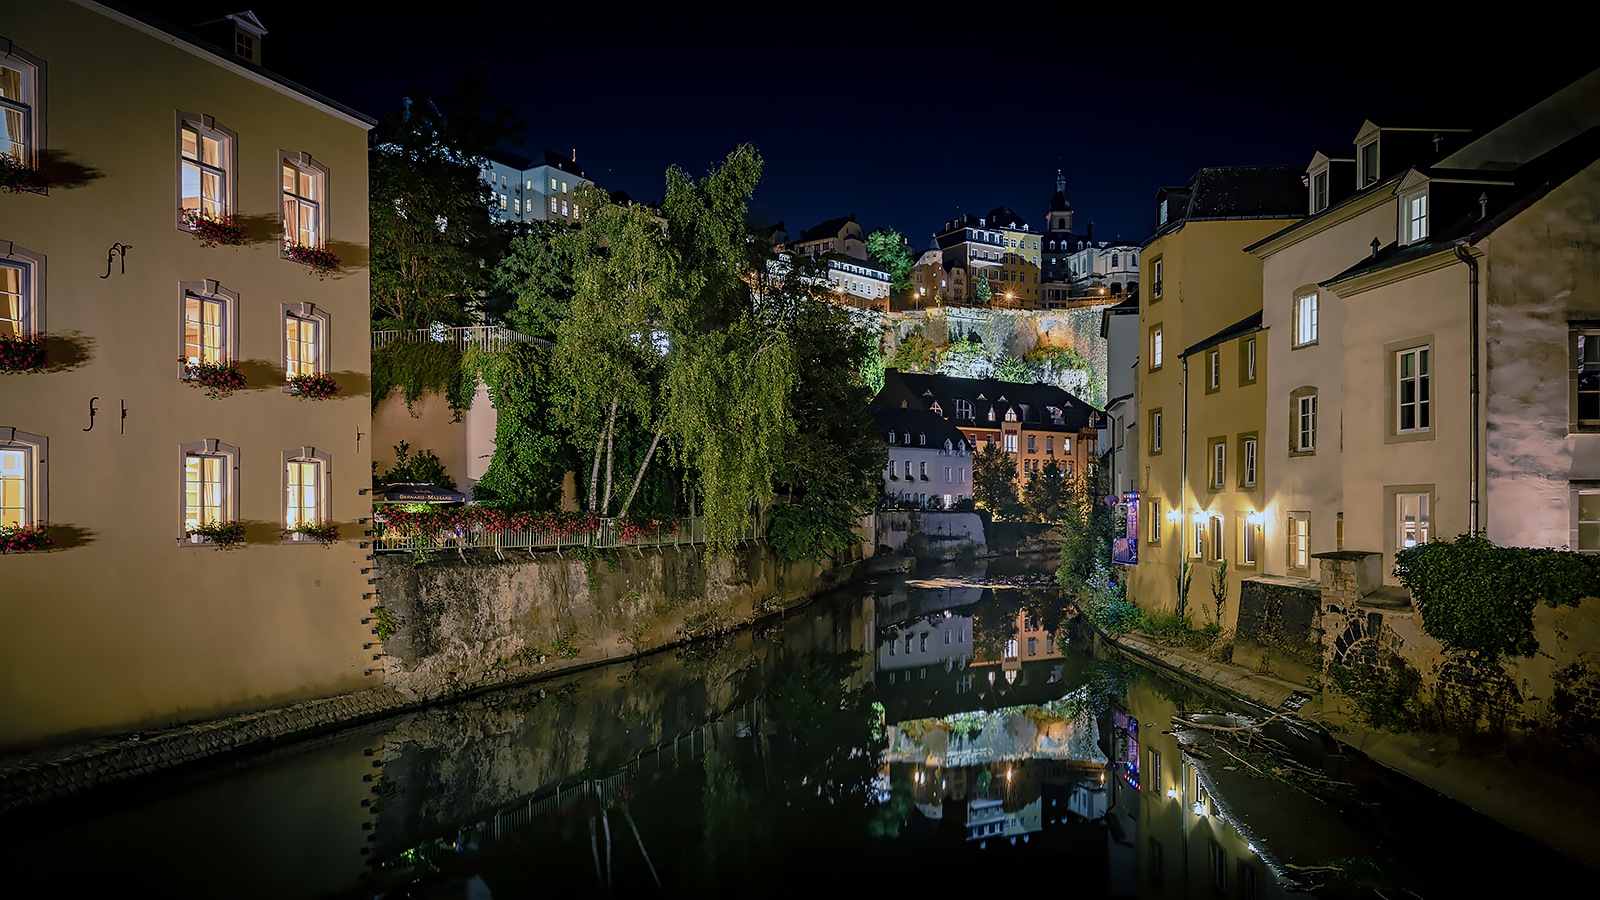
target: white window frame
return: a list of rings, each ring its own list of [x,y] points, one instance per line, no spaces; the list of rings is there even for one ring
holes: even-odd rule
[[[1316,421],[1316,393],[1311,393],[1298,396],[1296,410],[1295,447],[1297,453],[1315,453]]]
[[[1318,340],[1318,294],[1314,290],[1296,295],[1294,299],[1293,346],[1297,348],[1316,344]]]
[[[1226,440],[1217,440],[1212,443],[1211,464],[1212,469],[1211,478],[1211,486],[1213,490],[1223,490],[1226,486]]]
[[[22,117],[21,139],[11,138],[17,145],[15,157],[25,165],[37,166],[39,150],[48,146],[45,132],[47,119],[45,112],[47,93],[45,88],[47,67],[43,61],[9,43],[0,55],[0,64],[19,73],[22,81],[19,98],[0,98],[0,110],[9,111]],[[10,153],[10,148],[0,147],[0,153]]]
[[[37,336],[45,332],[45,290],[46,258],[7,241],[0,241],[0,267],[19,271],[19,296],[17,326],[18,333],[23,336]],[[9,309],[0,311],[0,315],[9,320]]]
[[[1005,452],[1010,453],[1014,453],[1018,452],[1017,433],[1006,433],[1003,437],[1003,443]]]
[[[48,508],[48,483],[49,439],[43,436],[21,431],[12,426],[0,427],[0,450],[22,453],[22,459],[19,525],[27,527],[42,525],[49,521]]]
[[[1152,454],[1158,453],[1162,452],[1162,410],[1155,410],[1151,412],[1151,441],[1150,450]]]
[[[1421,434],[1431,431],[1432,417],[1431,379],[1432,373],[1432,344],[1412,347],[1394,353],[1395,377],[1395,434]],[[1405,364],[1408,359],[1415,361],[1413,375],[1405,376]],[[1403,423],[1407,411],[1412,413],[1412,427],[1406,427]],[[1409,385],[1413,390],[1411,401],[1406,399],[1406,390]]]
[[[1571,533],[1569,545],[1575,551],[1587,553],[1600,552],[1600,482],[1586,482],[1581,484],[1574,484],[1571,489]],[[1585,503],[1583,498],[1590,498],[1590,502]]]
[[[1223,516],[1214,514],[1209,516],[1208,523],[1208,534],[1211,554],[1209,558],[1211,562],[1220,562],[1225,556],[1226,551],[1224,538],[1225,530],[1225,521]]]
[[[1150,369],[1154,370],[1162,368],[1163,362],[1163,328],[1159,325],[1151,329],[1150,335],[1152,359]]]
[[[295,524],[290,507],[290,465],[308,466],[315,474],[317,480],[314,496],[314,522],[325,523],[331,521],[331,478],[332,474],[331,457],[313,447],[307,446],[283,451],[280,468],[281,488],[279,496],[283,505],[280,511],[281,521],[285,530]],[[282,543],[303,543],[320,546],[316,542],[299,535],[284,535]]]
[[[1418,492],[1398,492],[1394,494],[1395,529],[1395,551],[1428,542],[1432,538],[1431,517],[1431,492],[1422,491]],[[1412,517],[1413,526],[1407,529],[1407,517],[1409,513]],[[1408,533],[1413,535],[1412,544],[1406,544]]]
[[[1311,214],[1317,214],[1330,206],[1329,191],[1329,169],[1325,167],[1311,174]]]
[[[220,141],[219,158],[221,165],[212,166],[197,159],[192,161],[199,171],[222,175],[218,201],[219,207],[214,216],[230,216],[236,209],[237,133],[216,124],[212,116],[179,111],[176,116],[175,133],[175,224],[178,229],[186,232],[191,231],[184,218],[184,169],[187,161],[183,151],[183,136],[186,129],[195,131],[197,135],[211,138]],[[203,200],[199,209],[204,209]]]
[[[222,443],[216,439],[207,439],[181,445],[178,469],[178,539],[184,546],[206,546],[211,544],[208,539],[192,540],[187,532],[188,511],[187,470],[190,457],[222,459],[220,485],[220,522],[235,522],[239,520],[238,507],[238,489],[240,452],[238,447]]]
[[[282,355],[286,378],[295,374],[325,374],[329,373],[328,358],[330,315],[309,302],[281,304]],[[295,372],[295,354],[289,328],[291,322],[297,323],[302,329],[308,325],[314,328],[311,350],[312,359],[309,372]],[[283,391],[287,392],[291,389],[285,384]],[[304,368],[303,351],[300,362]]]
[[[1408,244],[1427,239],[1428,233],[1429,199],[1427,189],[1422,189],[1405,195],[1401,202],[1401,225],[1400,232],[1404,237],[1403,243]]]
[[[1220,350],[1214,349],[1208,353],[1209,386],[1212,391],[1220,390],[1221,379],[1220,378]]]
[[[1240,513],[1241,522],[1240,545],[1238,564],[1244,566],[1253,566],[1257,563],[1258,547],[1261,536],[1261,525],[1250,520],[1251,513]]]
[[[281,252],[286,255],[288,244],[301,244],[317,248],[326,247],[328,238],[329,202],[329,173],[327,168],[314,161],[309,153],[278,151],[281,228],[280,232]],[[282,185],[284,169],[292,169],[297,174],[294,192]],[[299,226],[301,217],[308,214],[312,224],[309,243],[301,240],[303,230]],[[309,180],[312,192],[311,196],[300,195],[301,177]],[[295,215],[294,220],[290,220],[291,206]]]
[[[1358,146],[1356,159],[1358,184],[1358,188],[1364,188],[1379,181],[1381,177],[1381,151],[1378,138],[1374,138]],[[1371,152],[1372,165],[1369,173],[1365,164],[1369,147]]]
[[[1287,568],[1297,571],[1308,571],[1310,554],[1310,513],[1302,511],[1290,511],[1287,515]]]
[[[1242,471],[1242,486],[1248,488],[1256,487],[1257,471],[1258,438],[1245,438],[1242,443],[1241,457]]]
[[[229,363],[237,361],[238,337],[237,333],[238,311],[238,294],[220,287],[217,281],[207,280],[199,282],[182,282],[178,293],[179,333],[179,357],[185,360],[191,358],[188,349],[188,306],[191,296],[200,301],[202,311],[206,302],[215,302],[221,305],[223,312],[223,321],[220,327],[220,338],[221,342],[219,362]],[[187,364],[180,362],[180,378],[187,380],[188,375]]]

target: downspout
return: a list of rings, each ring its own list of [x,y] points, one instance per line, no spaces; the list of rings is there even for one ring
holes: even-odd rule
[[[1476,534],[1481,530],[1479,487],[1479,454],[1480,432],[1479,397],[1479,266],[1465,245],[1465,241],[1457,241],[1453,248],[1456,256],[1469,267],[1470,314],[1469,319],[1470,346],[1469,361],[1470,368],[1469,385],[1470,411],[1469,416],[1470,428],[1469,533]]]
[[[1181,513],[1180,524],[1179,566],[1178,577],[1182,578],[1183,568],[1187,562],[1187,550],[1188,546],[1185,535],[1190,516],[1187,507],[1188,490],[1187,485],[1187,371],[1188,365],[1187,356],[1182,356],[1181,383],[1182,398],[1181,411],[1180,496],[1179,500]],[[1186,594],[1180,590],[1178,597],[1177,613],[1180,620],[1185,616]]]

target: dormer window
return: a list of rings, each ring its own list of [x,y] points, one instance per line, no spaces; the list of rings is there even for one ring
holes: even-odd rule
[[[1008,407],[1004,417],[1005,422],[1016,422],[1019,420],[1015,409]]]
[[[1168,199],[1163,199],[1159,202],[1158,209],[1158,225],[1165,225],[1168,220]],[[1082,242],[1079,242],[1079,249],[1083,248]]]
[[[1425,239],[1428,235],[1428,193],[1424,190],[1406,195],[1402,201],[1402,219],[1404,242],[1408,244]]]
[[[943,416],[942,408],[937,402],[933,402],[930,407],[931,411],[938,415]]]
[[[911,433],[907,432],[903,434],[903,443],[910,446],[910,434]]]
[[[888,441],[891,445],[895,443],[895,433],[892,429],[888,433]]]
[[[952,443],[948,438],[944,442],[944,449],[947,454],[953,450]]]
[[[1313,173],[1311,177],[1311,213],[1316,214],[1327,208],[1329,204],[1329,172],[1325,167],[1323,170]]]
[[[973,409],[971,404],[967,401],[959,398],[955,400],[955,414],[957,419],[973,419]]]
[[[919,433],[919,446],[926,446],[926,437],[925,433]]]
[[[1358,148],[1360,187],[1365,187],[1377,182],[1379,177],[1379,156],[1378,139],[1374,139]]]
[[[996,420],[995,412],[993,407],[991,406],[988,411],[988,421],[993,422]]]

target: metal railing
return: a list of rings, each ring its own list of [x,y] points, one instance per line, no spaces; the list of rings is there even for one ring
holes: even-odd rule
[[[511,343],[536,342],[536,339],[499,325],[438,327],[424,329],[372,331],[372,350],[393,342],[426,343],[451,343],[459,349],[476,348],[492,352],[502,350]]]
[[[466,523],[448,531],[443,529],[424,534],[406,534],[387,528],[386,523],[374,520],[373,547],[376,552],[418,552],[478,549],[501,551],[507,550],[560,549],[572,547],[603,548],[706,544],[705,517],[693,516],[680,519],[675,530],[651,536],[623,537],[625,522],[617,519],[602,519],[594,529],[565,534],[540,531],[494,531]],[[733,537],[734,542],[758,539],[764,532],[765,515],[758,513],[746,527]]]

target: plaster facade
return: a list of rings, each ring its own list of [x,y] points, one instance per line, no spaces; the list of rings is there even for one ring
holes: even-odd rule
[[[54,547],[0,558],[0,748],[18,748],[262,708],[374,686],[382,678],[371,663],[365,547],[370,460],[367,118],[145,20],[89,2],[50,1],[7,9],[4,45],[42,62],[35,112],[44,156],[60,175],[47,192],[0,195],[0,256],[29,269],[33,333],[44,336],[50,363],[42,370],[0,377],[0,446],[25,461],[23,523],[48,526]],[[316,197],[326,246],[342,256],[343,270],[321,281],[282,254],[285,155],[321,170]],[[206,248],[182,225],[184,131],[218,138],[216,213],[233,215],[248,229],[244,245]],[[216,301],[225,317],[212,334],[212,350],[246,374],[246,388],[214,401],[182,380],[187,313],[199,295]],[[309,403],[286,392],[286,323],[296,311],[317,318],[317,369],[342,387],[337,398]],[[290,458],[305,458],[317,470],[312,517],[338,524],[344,539],[329,548],[283,539]],[[201,459],[213,460],[205,508],[245,527],[245,545],[226,552],[185,540],[187,470]]]

